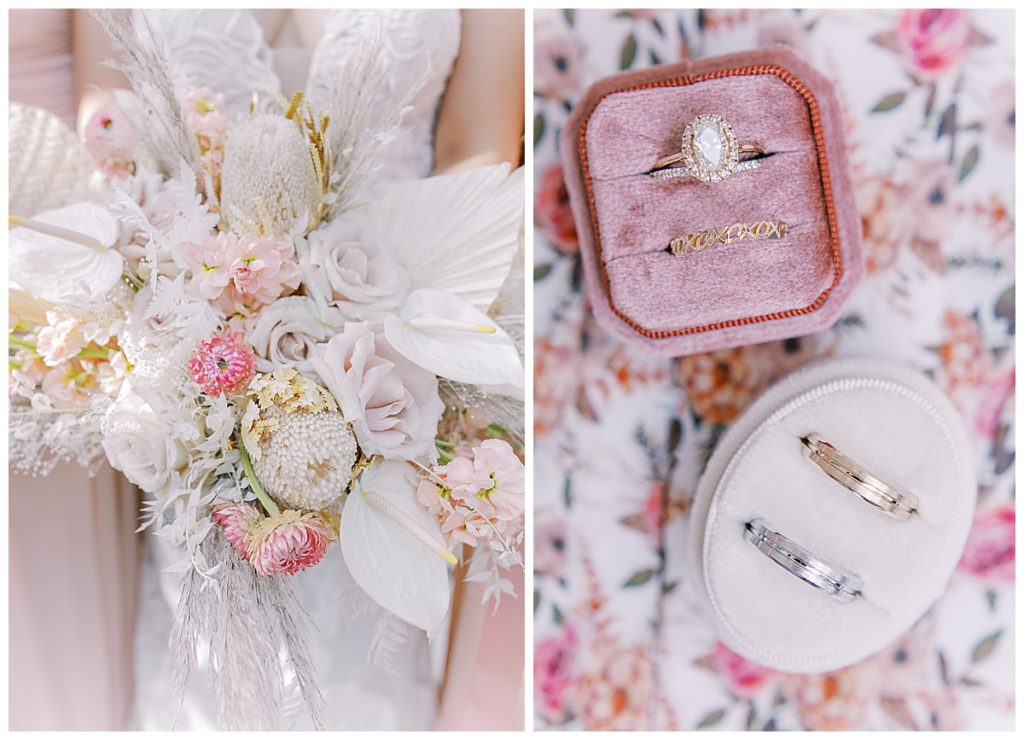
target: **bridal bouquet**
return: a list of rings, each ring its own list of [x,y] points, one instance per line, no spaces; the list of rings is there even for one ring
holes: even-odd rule
[[[365,93],[375,76],[372,48],[325,102],[304,99],[254,101],[247,116],[229,117],[216,90],[176,91],[155,46],[121,14],[101,18],[121,50],[133,93],[121,93],[89,123],[84,145],[97,164],[91,198],[43,213],[11,215],[9,260],[12,283],[9,364],[12,465],[44,475],[57,459],[75,459],[89,468],[104,458],[147,494],[141,523],[179,547],[183,587],[171,639],[178,683],[184,687],[201,643],[209,646],[211,679],[225,726],[241,726],[227,715],[283,699],[283,683],[296,682],[315,719],[318,697],[291,577],[320,563],[329,547],[339,547],[354,582],[387,615],[437,636],[450,607],[449,567],[466,560],[466,578],[486,583],[486,600],[513,591],[505,569],[522,566],[524,492],[522,318],[493,309],[518,247],[523,203],[522,174],[501,166],[401,183],[371,198],[363,186],[401,120],[401,100],[385,121],[371,115]]]

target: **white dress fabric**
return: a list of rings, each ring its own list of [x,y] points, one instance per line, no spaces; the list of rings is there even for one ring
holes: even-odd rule
[[[367,653],[382,611],[370,606],[352,581],[336,546],[318,566],[296,576],[303,605],[314,624],[310,645],[324,699],[323,721],[327,730],[387,730],[428,729],[434,718],[439,672],[434,657],[444,652],[428,645],[423,631],[407,627],[405,640],[388,671],[370,665]],[[389,76],[378,90],[378,106],[383,112],[392,100],[407,100],[411,109],[403,116],[400,134],[387,148],[368,188],[378,189],[388,183],[427,176],[433,168],[433,131],[438,107],[459,48],[461,27],[458,10],[332,10],[327,14],[322,38],[311,54],[304,91],[314,103],[362,46],[367,34],[380,33]],[[143,11],[154,35],[164,41],[179,93],[204,86],[223,94],[229,114],[244,115],[254,92],[261,96],[293,93],[278,80],[296,80],[294,65],[304,59],[297,49],[282,49],[279,60],[265,42],[262,29],[252,13],[244,10]],[[168,636],[178,593],[178,576],[159,572],[177,558],[160,537],[148,536],[136,644],[136,677],[135,728],[142,730],[169,730],[174,720]],[[175,729],[214,729],[216,713],[206,681],[205,664],[201,656]],[[299,700],[287,709],[282,729],[303,730],[313,728]]]

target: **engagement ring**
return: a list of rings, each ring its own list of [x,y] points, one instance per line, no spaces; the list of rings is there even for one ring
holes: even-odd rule
[[[670,179],[680,177],[692,177],[706,183],[718,182],[735,172],[753,170],[760,166],[761,160],[756,158],[740,159],[741,155],[746,157],[750,155],[758,156],[765,152],[758,144],[740,144],[731,125],[721,115],[707,114],[693,119],[684,129],[680,151],[659,160],[650,170],[651,176],[660,179]]]

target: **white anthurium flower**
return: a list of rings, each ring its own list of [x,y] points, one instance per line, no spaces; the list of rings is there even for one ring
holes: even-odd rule
[[[404,621],[424,630],[431,641],[440,633],[450,604],[450,592],[447,565],[456,563],[457,559],[446,549],[438,521],[415,500],[416,483],[415,471],[406,462],[382,461],[365,470],[354,485],[343,509],[340,536],[341,548],[347,566],[357,584],[378,604]]]
[[[108,210],[94,203],[83,202],[37,214],[31,219],[11,216],[8,221],[17,228],[9,230],[9,278],[23,289],[47,301],[60,304],[67,297],[86,293],[95,298],[107,293],[120,281],[124,266],[123,256],[113,248],[121,234],[118,223]]]
[[[508,273],[519,242],[519,232],[524,210],[523,167],[511,172],[507,163],[460,172],[399,183],[382,197],[368,206],[366,228],[362,237],[394,257],[409,276],[409,290],[430,289],[455,294],[484,312],[493,303]]]
[[[442,291],[423,289],[411,293],[397,315],[391,314],[384,319],[384,334],[389,344],[409,360],[439,376],[461,383],[496,387],[506,395],[521,396],[525,381],[523,364],[511,337],[483,312],[462,298]]]

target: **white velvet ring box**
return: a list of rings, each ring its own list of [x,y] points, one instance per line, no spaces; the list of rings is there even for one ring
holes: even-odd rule
[[[976,489],[970,443],[956,410],[939,389],[917,371],[877,360],[842,360],[813,365],[785,379],[761,396],[722,437],[699,483],[693,511],[690,562],[695,585],[724,644],[747,659],[778,670],[802,673],[824,672],[850,665],[889,645],[916,622],[942,594],[963,550],[973,517]],[[864,583],[861,595],[847,604],[796,578],[744,539],[744,523],[756,518],[820,558],[859,576]],[[904,522],[894,519],[866,503],[803,456],[801,437],[814,432],[882,480],[919,498],[919,511]]]

